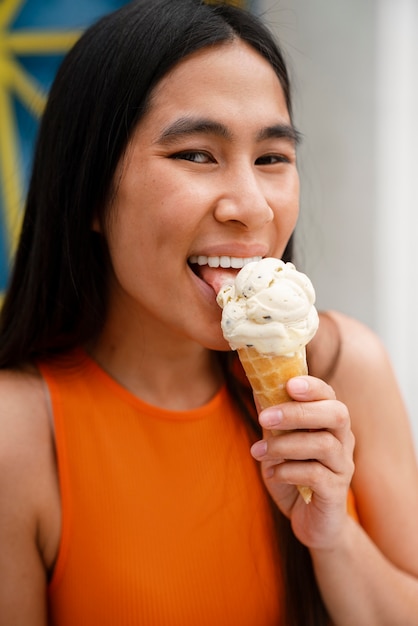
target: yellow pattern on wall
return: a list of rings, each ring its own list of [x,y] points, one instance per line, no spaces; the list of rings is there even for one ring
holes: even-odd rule
[[[65,53],[75,42],[80,35],[80,31],[67,31],[59,32],[32,30],[12,30],[12,24],[26,0],[3,0],[0,4],[0,187],[5,213],[4,220],[9,248],[9,257],[13,254],[20,227],[20,212],[22,201],[22,185],[18,144],[18,130],[12,98],[17,98],[32,115],[39,117],[43,111],[46,95],[34,77],[29,74],[18,60],[20,56],[59,54]]]

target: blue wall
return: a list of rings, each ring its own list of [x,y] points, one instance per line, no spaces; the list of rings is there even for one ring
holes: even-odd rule
[[[6,25],[0,25],[0,87],[7,87],[8,82],[6,66],[2,62],[2,41],[9,35],[29,32],[40,33],[46,32],[64,34],[68,31],[81,31],[104,14],[118,8],[127,2],[127,0],[22,0],[16,3],[12,0],[0,0],[0,12],[11,8],[10,19]],[[13,124],[9,124],[12,128],[14,141],[17,151],[21,183],[25,190],[31,164],[32,152],[37,130],[38,118],[10,89],[8,93],[12,108]],[[38,53],[12,54],[8,51],[3,55],[9,55],[35,82],[41,92],[47,93],[64,53]],[[6,214],[6,190],[3,175],[0,190],[0,292],[4,290],[7,281],[9,260],[7,223]],[[10,120],[10,115],[2,109],[0,104],[0,118]]]

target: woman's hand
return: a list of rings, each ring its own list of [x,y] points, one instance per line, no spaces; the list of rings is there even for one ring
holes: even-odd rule
[[[322,380],[309,376],[292,378],[287,385],[288,392],[294,401],[266,409],[260,413],[259,420],[264,432],[264,439],[254,444],[250,452],[261,464],[263,479],[273,499],[282,512],[291,520],[293,531],[300,541],[308,547],[331,549],[338,538],[347,519],[347,496],[354,469],[353,455],[354,441],[347,406],[336,400],[334,390]],[[312,502],[306,504],[297,490],[297,485],[309,486],[313,492]]]

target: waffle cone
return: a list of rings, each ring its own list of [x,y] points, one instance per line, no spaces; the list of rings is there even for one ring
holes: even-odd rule
[[[286,384],[289,379],[296,376],[308,374],[306,359],[306,350],[304,346],[298,352],[291,356],[279,355],[268,355],[260,353],[252,347],[245,347],[238,350],[240,360],[261,410],[288,401],[293,401],[286,391]],[[309,487],[299,486],[297,487],[305,502],[309,503],[312,497],[312,492]],[[273,434],[279,434],[276,430]]]
[[[238,354],[253,391],[262,410],[269,407],[292,400],[286,390],[286,384],[289,379],[295,376],[307,374],[306,355],[305,349],[291,356],[281,356],[260,354],[252,347],[238,349]]]

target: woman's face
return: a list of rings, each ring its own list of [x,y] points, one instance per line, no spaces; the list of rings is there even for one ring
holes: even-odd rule
[[[237,273],[237,269],[224,269],[216,265],[239,267],[249,258],[268,256],[281,256],[296,223],[298,212],[299,186],[295,150],[295,133],[291,124],[280,82],[270,64],[251,48],[239,40],[198,51],[178,64],[155,88],[150,108],[137,127],[115,179],[117,192],[106,232],[114,273],[111,289],[111,314],[123,309],[130,314],[124,316],[151,333],[162,333],[175,341],[187,339],[213,349],[226,349],[220,328],[221,311],[216,303],[216,292],[226,273]]]

